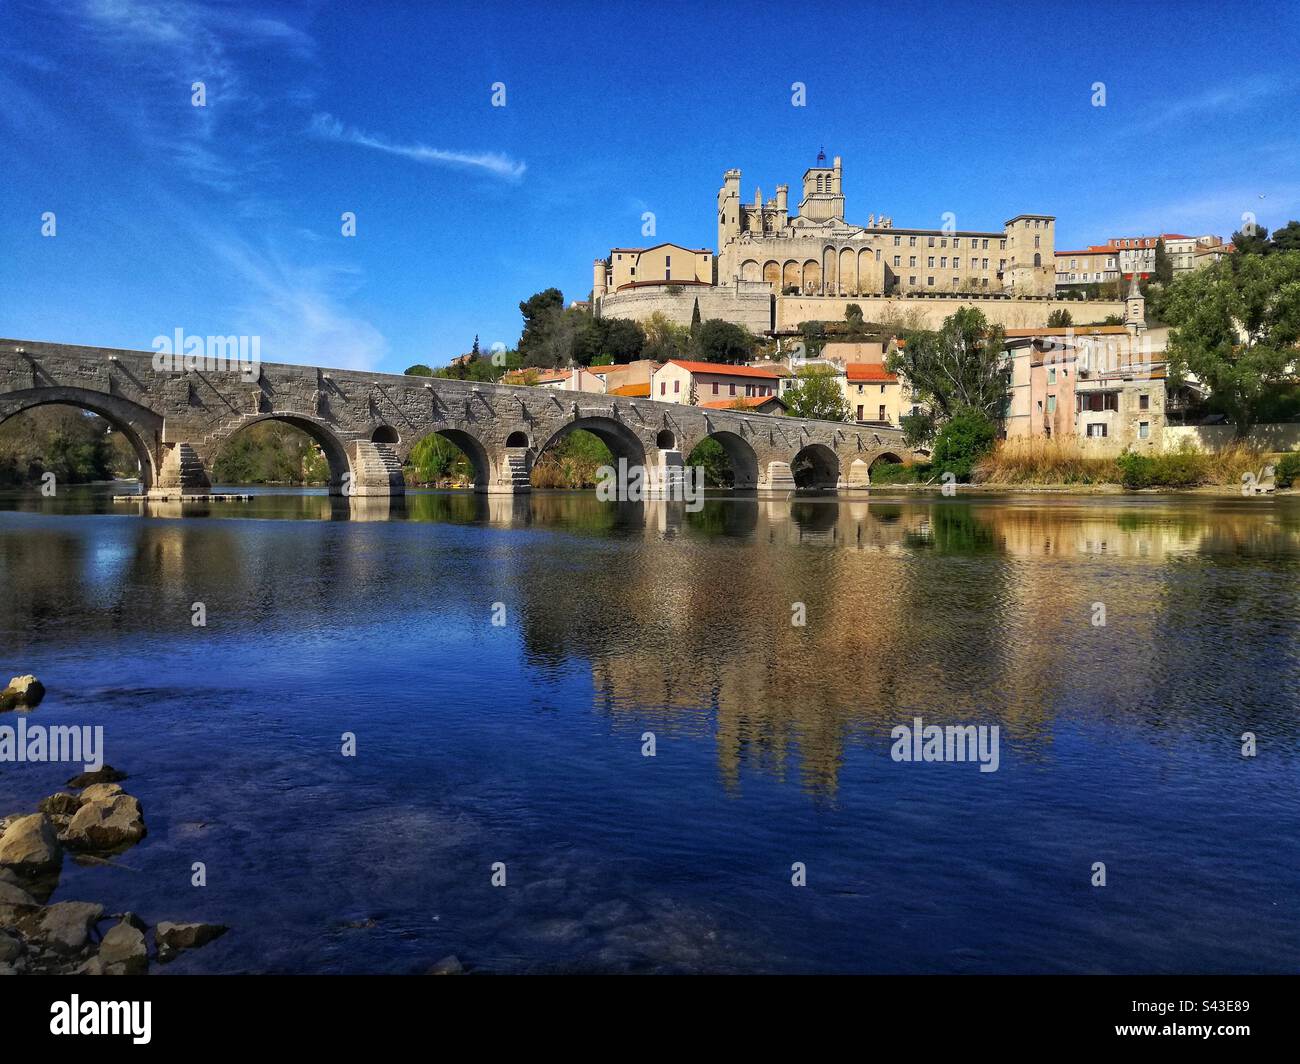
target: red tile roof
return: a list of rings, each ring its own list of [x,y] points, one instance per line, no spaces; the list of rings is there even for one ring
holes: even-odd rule
[[[676,365],[694,374],[707,374],[721,376],[754,377],[769,379],[779,379],[779,375],[772,371],[756,367],[719,363],[680,360],[671,359],[668,364]]]
[[[897,375],[889,372],[882,363],[848,363],[845,368],[848,382],[855,382],[897,383],[898,379]]]
[[[785,407],[784,400],[774,394],[767,396],[758,396],[736,397],[699,403],[698,405],[703,408],[722,409],[737,407],[750,408],[760,407],[766,404],[775,402]]]

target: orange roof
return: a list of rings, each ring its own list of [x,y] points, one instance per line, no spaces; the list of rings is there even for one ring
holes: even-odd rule
[[[719,363],[679,360],[674,358],[668,363],[680,367],[692,373],[723,376],[754,377],[769,379],[779,379],[779,375],[772,371],[756,367]]]
[[[773,394],[768,396],[758,396],[736,397],[728,399],[713,400],[697,404],[702,408],[723,409],[736,407],[755,408],[773,402],[785,405],[783,400]]]
[[[611,390],[609,394],[631,397],[648,397],[650,394],[650,382],[645,383],[624,385]]]
[[[848,382],[863,382],[896,383],[898,379],[897,375],[889,372],[882,363],[848,363],[845,368]]]

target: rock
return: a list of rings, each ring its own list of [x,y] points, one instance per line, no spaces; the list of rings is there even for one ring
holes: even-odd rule
[[[111,766],[106,765],[94,771],[83,773],[69,780],[67,785],[79,789],[99,783],[110,783],[119,782],[128,778],[127,774],[115,769]]]
[[[87,943],[91,929],[103,916],[103,906],[96,903],[76,902],[59,902],[46,908],[40,922],[38,934],[48,948],[58,953],[70,955],[80,952]]]
[[[458,958],[454,955],[449,955],[433,965],[426,971],[425,975],[453,975],[464,974],[465,970]]]
[[[34,906],[38,904],[31,894],[20,886],[6,882],[0,882],[0,906]]]
[[[229,929],[225,926],[201,923],[174,923],[165,921],[158,924],[155,931],[155,938],[160,951],[165,948],[172,951],[201,947],[219,937]]]
[[[28,675],[13,677],[4,691],[16,695],[19,703],[30,708],[37,706],[46,694],[44,685],[33,675]]]
[[[52,816],[71,815],[75,814],[81,802],[76,796],[64,792],[60,792],[51,795],[41,801],[38,805],[39,810]]]
[[[78,806],[87,802],[107,802],[116,796],[124,793],[123,789],[118,783],[112,782],[91,784],[83,790]],[[77,807],[73,807],[72,813],[77,812]]]
[[[44,813],[37,813],[12,821],[0,839],[0,864],[26,875],[34,875],[57,870],[62,864],[62,850],[52,824]]]
[[[15,936],[4,932],[0,932],[0,964],[11,964],[25,951],[22,941]]]
[[[124,920],[105,933],[97,956],[108,974],[117,974],[116,969],[121,968],[123,974],[133,975],[144,974],[147,970],[147,948],[143,931]]]
[[[108,850],[138,842],[147,833],[138,799],[126,794],[117,794],[104,801],[89,801],[82,805],[63,834],[62,839],[71,849]]]

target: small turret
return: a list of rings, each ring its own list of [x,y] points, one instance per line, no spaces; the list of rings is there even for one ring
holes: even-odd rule
[[[1145,313],[1145,299],[1141,292],[1139,284],[1138,273],[1134,269],[1125,302],[1125,324],[1131,333],[1135,334],[1146,330]]]

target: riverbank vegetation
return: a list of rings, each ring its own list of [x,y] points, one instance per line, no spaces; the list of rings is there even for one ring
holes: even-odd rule
[[[59,484],[76,484],[138,476],[138,460],[129,442],[100,417],[68,406],[51,405],[26,411],[0,424],[0,487],[29,486],[40,483],[45,473],[53,473]]]

